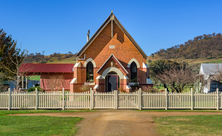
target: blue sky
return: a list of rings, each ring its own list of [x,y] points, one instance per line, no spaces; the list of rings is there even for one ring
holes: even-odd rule
[[[13,39],[17,40],[19,47],[23,49],[27,49],[30,53],[40,52],[45,51],[45,56],[55,52],[66,53],[70,51],[76,54],[85,44],[87,31],[90,29],[92,36],[110,14],[112,9],[118,19],[148,56],[162,48],[165,49],[175,45],[183,43],[190,39],[203,34],[222,33],[222,0],[161,0],[163,1],[155,0],[133,1],[129,0],[125,1],[116,0],[109,1],[101,0],[103,1],[57,0],[0,0],[1,9],[0,16],[0,28],[3,28],[7,34],[11,34]]]

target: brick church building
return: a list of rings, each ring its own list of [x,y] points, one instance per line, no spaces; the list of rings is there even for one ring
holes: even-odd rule
[[[147,55],[144,52],[135,41],[118,20],[112,12],[109,16],[91,38],[89,38],[89,33],[87,36],[87,43],[83,47],[78,53],[75,65],[68,65],[71,67],[66,69],[70,75],[68,80],[66,77],[66,81],[72,81],[65,87],[71,91],[69,92],[78,92],[82,90],[80,89],[83,85],[87,85],[91,87],[95,91],[104,92],[121,89],[127,92],[131,91],[131,85],[138,84],[140,87],[145,86],[153,86],[152,82],[149,78],[149,68],[146,62]],[[40,73],[41,75],[41,79],[40,86],[46,89],[42,84],[45,76],[42,76],[48,73]],[[34,71],[38,73],[38,70]],[[43,65],[48,65],[47,63]],[[56,74],[56,71],[53,72]],[[50,74],[49,70],[48,74]],[[47,85],[44,83],[45,86]],[[62,74],[62,72],[59,73]]]
[[[70,91],[73,92],[79,91],[79,89],[83,84],[87,85],[91,85],[95,91],[111,91],[120,88],[127,91],[127,92],[131,90],[130,85],[138,84],[142,86],[152,86],[152,82],[149,78],[149,68],[146,62],[147,55],[144,52],[135,41],[118,20],[112,12],[110,15],[96,32],[88,41],[79,52],[78,55],[77,62],[74,67],[74,77],[70,84]]]

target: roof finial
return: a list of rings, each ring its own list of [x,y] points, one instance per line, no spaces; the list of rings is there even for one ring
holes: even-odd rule
[[[88,42],[90,38],[89,33],[90,35],[90,30],[88,30],[87,37],[87,42]]]
[[[111,14],[113,14],[113,10],[112,9]]]

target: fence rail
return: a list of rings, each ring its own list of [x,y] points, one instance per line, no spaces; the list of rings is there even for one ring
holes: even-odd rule
[[[78,93],[72,93],[63,91],[57,92],[38,92],[37,89],[33,92],[11,92],[9,88],[8,91],[0,93],[0,109],[53,109],[99,109],[152,109],[166,109],[164,110],[173,109],[214,109],[218,110],[222,109],[222,99],[221,101],[222,94],[217,88],[216,92],[205,94],[207,93],[199,93],[191,91],[183,93],[174,93],[165,91],[165,92],[154,93],[142,92],[140,88],[137,92],[125,93],[116,91],[110,92],[94,92],[91,88],[90,91]]]

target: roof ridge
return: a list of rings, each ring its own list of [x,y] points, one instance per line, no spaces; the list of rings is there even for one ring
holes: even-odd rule
[[[78,57],[82,55],[82,54],[89,46],[92,42],[99,34],[112,19],[110,18],[113,16],[114,16],[114,20],[113,20],[117,25],[126,35],[134,45],[139,51],[146,60],[147,56],[145,53],[136,42],[133,38],[123,26],[114,14],[111,11],[111,14],[109,16],[99,28],[89,40],[78,53],[77,55]]]

